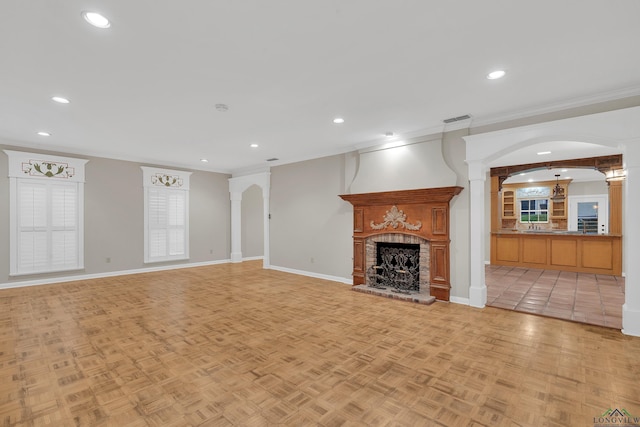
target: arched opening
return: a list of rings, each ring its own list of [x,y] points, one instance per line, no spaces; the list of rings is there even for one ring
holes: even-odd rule
[[[487,305],[506,309],[621,329],[625,281],[622,276],[622,203],[620,182],[607,182],[606,178],[622,168],[622,155],[615,154],[615,148],[572,142],[563,155],[574,153],[609,153],[603,156],[574,159],[555,159],[541,162],[498,166],[490,169],[492,186],[491,205],[490,265],[486,269]],[[532,149],[542,157],[564,149],[566,144],[555,142],[551,148],[548,144],[537,144],[509,153],[508,158],[532,159]],[[610,228],[609,211],[610,205],[614,213]]]
[[[616,149],[624,155],[624,180],[618,190],[626,196],[623,208],[624,238],[625,301],[622,311],[622,332],[629,335],[640,336],[640,266],[633,262],[632,255],[640,251],[640,224],[632,220],[640,208],[640,199],[632,196],[640,186],[640,107],[627,108],[515,128],[506,129],[463,137],[466,142],[466,159],[469,175],[470,210],[473,214],[469,216],[470,230],[469,255],[470,263],[469,304],[474,307],[485,307],[487,300],[487,291],[485,281],[485,263],[489,258],[484,242],[490,237],[491,225],[484,208],[491,203],[492,191],[486,187],[492,162],[516,150],[540,143],[559,141],[582,141]],[[582,155],[569,156],[575,158]]]
[[[261,195],[262,205],[261,213],[262,223],[262,249],[263,268],[270,268],[269,244],[270,240],[269,217],[270,172],[255,174],[229,178],[229,188],[231,204],[231,249],[230,258],[231,262],[241,262],[245,256],[243,252],[243,243],[251,245],[250,251],[258,253],[257,244],[260,236],[251,236],[251,234],[259,233],[259,219],[257,213],[260,209],[259,195]],[[243,218],[250,223],[243,227]],[[247,200],[244,200],[246,194]]]

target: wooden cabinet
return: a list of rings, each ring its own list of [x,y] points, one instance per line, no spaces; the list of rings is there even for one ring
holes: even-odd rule
[[[622,269],[622,239],[620,235],[593,235],[568,232],[564,233],[510,232],[493,232],[491,236],[491,265],[497,265],[554,270],[561,270],[594,274],[621,275]]]
[[[562,201],[551,201],[551,217],[554,218],[566,218],[567,216],[567,211],[566,207],[567,203],[566,199]]]
[[[502,218],[507,219],[515,219],[517,214],[516,209],[516,204],[515,191],[511,190],[503,189],[502,206]]]
[[[567,204],[568,186],[565,184],[561,184],[560,187],[562,190],[562,194],[565,195],[565,199],[561,201],[554,201],[550,199],[551,206],[550,213],[552,218],[561,219],[567,219]]]

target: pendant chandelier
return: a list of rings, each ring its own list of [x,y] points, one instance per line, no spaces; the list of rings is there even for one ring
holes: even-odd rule
[[[559,184],[559,180],[560,174],[555,174],[556,180],[556,184],[554,189],[553,190],[553,195],[551,199],[555,202],[560,202],[565,200],[565,193],[564,188],[562,188]]]

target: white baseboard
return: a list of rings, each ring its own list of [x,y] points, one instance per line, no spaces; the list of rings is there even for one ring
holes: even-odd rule
[[[453,296],[450,296],[450,302],[463,305],[467,305],[468,306],[470,302],[469,298],[465,298]]]
[[[354,281],[350,278],[345,278],[317,273],[277,266],[271,265],[270,268],[271,269],[288,273],[310,277],[332,281],[351,285]]]
[[[197,267],[229,263],[231,259],[220,260],[192,263],[167,265],[151,267],[146,267],[138,269],[99,273],[79,275],[56,277],[52,277],[43,279],[27,280],[3,283],[0,283],[0,289],[5,289],[41,285],[60,283],[93,279],[112,277],[127,275],[162,271]]]
[[[243,257],[242,260],[243,261],[263,260],[265,256],[255,256],[253,257]]]

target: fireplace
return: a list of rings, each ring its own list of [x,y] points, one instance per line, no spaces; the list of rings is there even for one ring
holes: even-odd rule
[[[377,246],[382,243],[410,245],[418,245],[418,266],[391,267],[390,270],[402,270],[401,280],[417,281],[416,289],[429,289],[429,294],[440,300],[448,301],[450,288],[449,275],[449,201],[461,191],[463,187],[439,187],[441,188],[343,195],[339,196],[353,205],[353,285],[371,284],[367,279],[367,273],[373,267],[384,269],[379,263]],[[412,270],[417,270],[417,274],[410,279],[403,275]]]
[[[416,236],[410,236],[397,233],[386,233],[366,238],[365,243],[365,272],[365,283],[370,286],[376,285],[376,280],[370,280],[369,272],[373,273],[384,278],[383,283],[394,290],[393,281],[397,275],[397,270],[404,271],[411,275],[410,282],[409,292],[416,292],[429,289],[429,241]],[[406,273],[400,273],[400,282],[407,282],[407,278],[403,277]],[[400,283],[396,290],[404,290]]]

